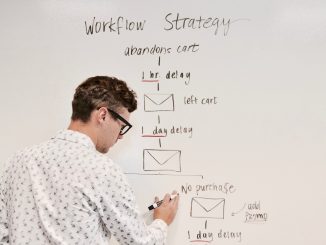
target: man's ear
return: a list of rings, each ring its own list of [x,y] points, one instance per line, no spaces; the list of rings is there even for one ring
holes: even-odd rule
[[[96,118],[99,123],[103,123],[105,120],[107,116],[107,111],[104,107],[100,107],[102,108],[98,109],[97,118]]]

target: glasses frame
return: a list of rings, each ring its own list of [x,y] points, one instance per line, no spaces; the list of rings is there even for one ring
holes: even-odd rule
[[[108,112],[116,119],[118,119],[124,123],[125,123],[125,125],[121,127],[119,135],[123,135],[127,133],[132,127],[132,126],[129,122],[116,112],[108,108],[107,107]],[[128,127],[124,133],[123,130],[127,127]]]

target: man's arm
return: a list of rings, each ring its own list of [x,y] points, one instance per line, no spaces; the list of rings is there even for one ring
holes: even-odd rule
[[[164,221],[167,225],[170,225],[173,221],[175,217],[177,211],[179,199],[179,195],[175,196],[177,197],[171,200],[170,195],[168,194],[166,194],[163,200],[163,202],[159,207],[154,210],[154,219],[160,219]],[[159,200],[156,196],[155,201],[156,202],[160,201]],[[178,193],[175,191],[171,194],[175,195]]]
[[[144,220],[139,211],[136,203],[134,194],[124,175],[119,168],[115,169],[111,167],[110,170],[110,174],[114,176],[115,182],[102,175],[100,179],[103,180],[108,180],[107,184],[101,186],[101,190],[97,190],[97,193],[102,193],[98,207],[98,211],[104,226],[105,226],[121,245],[123,244],[148,245],[161,245],[165,244],[167,236],[167,227],[173,220],[176,213],[178,202],[178,197],[170,202],[170,196],[166,195],[161,206],[154,211],[154,220],[151,225],[146,225]]]

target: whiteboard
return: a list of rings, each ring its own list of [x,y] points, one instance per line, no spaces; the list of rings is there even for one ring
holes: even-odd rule
[[[1,79],[0,102],[2,117],[0,131],[0,168],[3,169],[5,160],[17,150],[46,140],[68,125],[71,112],[71,102],[75,87],[88,77],[95,75],[109,75],[124,79],[138,94],[139,108],[131,115],[133,129],[109,154],[123,169],[135,190],[140,210],[147,217],[146,209],[156,195],[161,196],[175,189],[180,193],[180,205],[176,219],[169,229],[168,244],[221,244],[272,245],[276,244],[319,245],[326,244],[323,225],[326,218],[325,174],[326,106],[325,92],[326,16],[326,2],[321,0],[301,1],[232,0],[174,1],[113,1],[103,0],[85,1],[4,0],[0,2],[1,44],[0,69]]]

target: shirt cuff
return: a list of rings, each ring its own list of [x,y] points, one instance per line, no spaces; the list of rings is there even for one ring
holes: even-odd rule
[[[155,219],[151,224],[150,226],[155,229],[160,231],[162,237],[164,241],[163,244],[166,244],[167,235],[168,227],[167,223],[164,221],[160,219]]]
[[[152,223],[154,226],[154,223],[161,228],[165,230],[167,230],[168,225],[167,224],[166,222],[161,219],[155,219]]]

